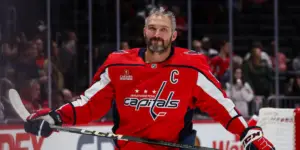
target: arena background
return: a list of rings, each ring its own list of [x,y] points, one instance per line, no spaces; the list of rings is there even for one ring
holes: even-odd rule
[[[25,138],[32,139],[33,137],[23,133],[21,120],[12,109],[7,97],[7,89],[14,88],[18,90],[27,109],[31,112],[44,107],[56,108],[70,101],[75,100],[77,96],[87,88],[95,72],[110,53],[117,50],[145,46],[143,35],[144,19],[151,8],[159,6],[173,11],[177,18],[177,29],[179,36],[174,45],[206,54],[216,76],[220,80],[227,93],[242,111],[243,116],[248,118],[257,113],[261,107],[290,108],[300,107],[300,53],[299,49],[300,39],[300,1],[258,0],[25,0],[0,0],[0,42],[1,48],[0,59],[0,136],[4,137],[0,144],[6,149],[9,145],[7,134],[11,134],[12,140],[18,141],[18,133],[26,135]],[[197,109],[194,118],[197,129],[205,131],[205,125],[218,126],[204,113]],[[110,111],[106,116],[93,123],[89,127],[108,131],[111,125],[112,115]],[[225,137],[213,137],[209,139],[201,138],[208,141],[206,145],[213,146],[213,142],[220,139],[224,141],[236,139],[225,131],[220,131],[229,135]],[[236,74],[242,74],[241,81],[236,78]],[[17,149],[15,143],[12,149]],[[247,94],[241,95],[246,90]],[[217,129],[210,127],[212,131]],[[13,129],[13,134],[9,133]]]

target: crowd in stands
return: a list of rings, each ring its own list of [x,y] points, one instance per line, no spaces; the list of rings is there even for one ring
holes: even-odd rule
[[[193,40],[193,49],[205,55],[211,68],[212,73],[218,78],[227,94],[233,101],[243,116],[248,117],[258,110],[250,107],[274,106],[268,99],[270,96],[275,95],[275,84],[276,58],[274,55],[274,41],[270,41],[270,49],[266,49],[260,42],[254,42],[249,48],[249,52],[243,57],[233,54],[232,62],[232,73],[230,68],[230,44],[226,41],[221,41],[218,50],[205,46],[207,45],[212,45],[206,43],[210,41],[208,37],[205,37],[201,40]],[[299,54],[294,58],[287,58],[283,52],[278,52],[278,69],[281,76],[285,76],[288,79],[284,79],[281,85],[280,92],[281,95],[298,97],[296,96],[300,96],[299,90],[300,86],[300,79],[299,68],[297,68],[299,61]],[[288,102],[289,106],[283,106],[294,108],[300,106],[299,100],[292,102]],[[231,72],[233,77],[232,84],[230,80]]]
[[[51,61],[47,55],[44,31],[39,31],[34,37],[30,39],[26,37],[25,33],[15,36],[12,40],[2,41],[0,58],[1,56],[0,70],[1,74],[0,87],[1,91],[0,98],[0,117],[10,119],[15,117],[15,113],[11,112],[7,95],[8,89],[13,88],[18,90],[22,99],[23,103],[29,112],[33,112],[39,109],[49,107],[48,98],[51,93],[52,99],[52,108],[57,108],[66,103],[74,100],[73,92],[67,87],[71,87],[70,83],[75,82],[72,78],[74,65],[74,60],[76,53],[76,36],[74,32],[66,32],[66,38],[59,46],[54,40],[51,44]],[[51,88],[52,92],[49,93],[49,78],[51,78]],[[51,75],[48,74],[49,69],[48,68],[50,62],[51,64]]]
[[[74,78],[74,75],[78,73],[75,68],[79,65],[83,65],[86,60],[78,62],[78,56],[81,51],[78,47],[78,37],[74,31],[62,31],[62,41],[57,41],[53,40],[51,44],[50,60],[47,51],[47,36],[46,38],[47,27],[39,26],[34,34],[30,37],[26,36],[27,32],[22,32],[9,39],[0,41],[1,46],[0,59],[0,122],[4,123],[13,122],[17,116],[12,110],[7,97],[7,90],[11,88],[17,89],[21,96],[23,103],[30,113],[42,108],[49,107],[49,93],[52,97],[51,108],[57,108],[68,102],[74,101],[79,93],[74,92],[74,84],[79,81]],[[218,78],[227,94],[233,101],[243,116],[248,117],[257,112],[259,107],[273,105],[274,101],[268,101],[269,97],[275,94],[275,87],[276,55],[278,56],[278,69],[280,73],[280,77],[284,76],[280,83],[280,94],[288,96],[300,96],[300,72],[300,56],[300,52],[294,58],[288,58],[281,48],[278,54],[274,53],[274,41],[269,41],[270,45],[264,45],[259,41],[255,41],[250,45],[247,53],[243,55],[233,54],[230,59],[231,46],[228,40],[216,40],[208,36],[204,36],[196,38],[192,41],[192,50],[199,52],[205,56],[213,74]],[[144,23],[143,21],[148,11],[153,7],[150,2],[141,9],[135,10],[127,9],[127,14],[134,17],[127,17],[128,19],[123,19],[121,28],[128,40],[123,37],[120,49],[127,49],[143,45],[143,37],[135,32],[128,32],[142,29]],[[177,29],[179,32],[178,40],[173,44],[182,47],[186,47],[187,21],[179,7],[175,5],[169,6],[159,2],[158,5],[172,10],[177,17]],[[93,55],[93,70],[95,71],[103,61],[107,55],[103,55],[101,46],[95,45]],[[300,107],[300,100],[289,103],[289,107]],[[49,80],[51,77],[51,90],[49,90]],[[130,41],[129,35],[135,37]],[[51,69],[47,68],[51,62]],[[49,70],[52,70],[49,77]],[[230,66],[232,66],[232,71],[230,70]],[[87,72],[81,71],[86,74]],[[232,59],[232,65],[230,64]]]

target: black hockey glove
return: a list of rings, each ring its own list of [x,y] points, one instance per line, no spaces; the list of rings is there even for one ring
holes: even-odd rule
[[[54,130],[51,127],[50,129],[50,125],[62,125],[62,123],[61,119],[59,115],[56,111],[52,111],[49,109],[42,109],[28,116],[27,120],[24,124],[24,128],[27,133],[29,133],[33,134],[37,136],[48,137],[51,135]]]

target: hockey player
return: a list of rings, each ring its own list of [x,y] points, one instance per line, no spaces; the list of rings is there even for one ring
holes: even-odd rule
[[[160,8],[152,11],[145,21],[144,34],[147,46],[146,48],[136,48],[128,50],[117,51],[111,54],[97,72],[91,85],[76,101],[67,104],[55,110],[42,110],[30,115],[24,125],[25,131],[37,135],[48,137],[53,131],[48,124],[63,125],[73,125],[86,124],[103,116],[113,107],[114,113],[114,126],[112,129],[114,133],[151,139],[188,144],[194,144],[195,134],[192,129],[192,109],[197,108],[207,113],[215,120],[219,122],[231,133],[239,135],[243,144],[247,150],[269,150],[273,149],[273,145],[264,137],[260,127],[248,127],[246,122],[236,109],[232,101],[226,97],[217,80],[211,73],[207,63],[202,55],[182,48],[172,47],[172,43],[177,37],[175,17],[172,13]],[[174,148],[153,145],[126,141],[116,141],[116,149],[125,150],[170,150]],[[46,116],[46,120],[39,119],[42,116]]]

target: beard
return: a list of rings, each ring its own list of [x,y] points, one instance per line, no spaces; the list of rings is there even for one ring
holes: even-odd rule
[[[164,40],[158,37],[153,37],[149,39],[150,38],[145,37],[146,41],[147,47],[150,51],[150,52],[155,53],[153,52],[161,53],[165,52],[170,47],[171,43],[171,37],[169,41],[168,42],[167,40],[165,44]]]

